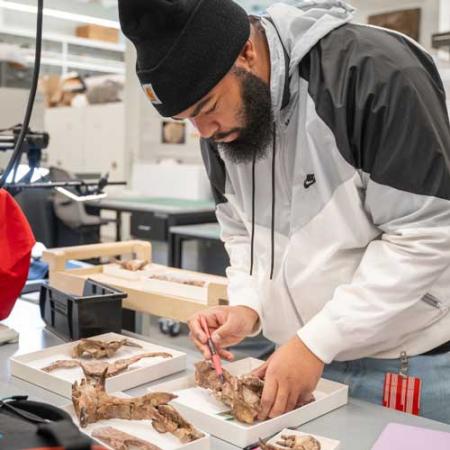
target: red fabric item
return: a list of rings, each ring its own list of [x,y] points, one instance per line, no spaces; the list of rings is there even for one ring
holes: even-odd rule
[[[18,205],[9,193],[3,189],[0,189],[0,320],[5,319],[10,313],[26,281],[29,269],[31,258],[31,251],[35,241],[31,228],[25,216]]]

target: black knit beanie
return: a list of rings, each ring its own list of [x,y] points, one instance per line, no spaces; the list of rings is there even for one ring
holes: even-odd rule
[[[231,0],[119,0],[119,14],[122,31],[135,45],[137,52],[136,72],[147,96],[161,115],[167,117],[176,115],[192,106],[208,93],[226,74],[230,70],[250,35],[250,26],[248,16],[242,8]]]

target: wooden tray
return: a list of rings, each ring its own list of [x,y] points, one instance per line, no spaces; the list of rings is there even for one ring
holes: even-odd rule
[[[62,248],[48,250],[43,253],[43,260],[49,264],[50,275],[49,279],[50,285],[64,292],[81,295],[84,283],[87,278],[115,287],[127,293],[128,297],[123,302],[123,308],[164,317],[185,322],[193,314],[208,307],[227,303],[227,279],[223,277],[164,266],[152,263],[151,254],[151,243],[144,241],[127,241],[121,242],[96,244]],[[132,274],[128,277],[124,274],[117,273],[121,270],[116,264],[105,264],[85,268],[65,269],[68,260],[83,260],[93,258],[110,258],[130,254],[137,258],[150,261],[150,265],[139,275]],[[178,274],[183,278],[191,278],[205,280],[205,287],[195,287],[175,282],[154,280],[149,279],[148,275],[154,271],[160,273],[167,272]]]

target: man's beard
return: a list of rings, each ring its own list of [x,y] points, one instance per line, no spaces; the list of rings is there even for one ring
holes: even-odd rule
[[[244,125],[240,128],[231,131],[214,137],[217,138],[222,138],[230,134],[234,131],[238,131],[239,134],[236,140],[227,143],[221,142],[219,147],[223,150],[225,158],[236,164],[243,163],[250,163],[254,158],[257,160],[265,157],[273,134],[272,129],[273,117],[271,105],[271,97],[269,85],[260,78],[245,70],[240,68],[234,68],[234,74],[239,78],[241,85],[241,93],[243,106],[240,117]]]

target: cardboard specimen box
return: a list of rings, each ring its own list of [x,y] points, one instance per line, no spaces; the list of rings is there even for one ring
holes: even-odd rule
[[[118,43],[119,41],[119,30],[115,28],[102,26],[94,24],[89,24],[76,27],[75,32],[76,36],[84,38],[92,39],[97,40]]]

